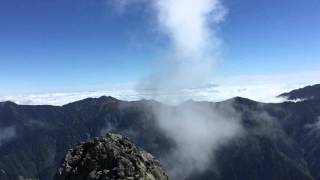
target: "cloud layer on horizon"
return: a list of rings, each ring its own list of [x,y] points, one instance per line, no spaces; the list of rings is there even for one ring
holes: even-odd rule
[[[262,84],[234,85],[207,85],[209,86],[190,89],[183,89],[178,92],[172,93],[167,91],[160,94],[156,100],[168,103],[175,104],[180,102],[172,102],[172,96],[180,96],[181,101],[187,100],[206,101],[221,101],[238,96],[243,97],[262,102],[281,102],[285,99],[277,98],[276,95],[312,84],[306,83],[298,83],[294,84],[286,83],[268,83]],[[18,104],[29,105],[61,105],[91,97],[96,98],[102,96],[112,96],[118,99],[123,100],[131,101],[143,99],[153,99],[153,94],[148,90],[135,90],[135,88],[128,88],[126,89],[117,89],[97,91],[69,92],[36,94],[16,95],[0,96],[0,101],[11,101]]]
[[[170,102],[172,96],[179,95],[181,100],[188,100],[190,99],[198,101],[221,101],[238,96],[243,97],[262,102],[281,102],[285,99],[276,98],[276,96],[282,93],[306,86],[320,83],[320,72],[316,71],[310,71],[308,72],[302,72],[298,74],[294,73],[290,74],[258,75],[247,76],[227,77],[215,80],[213,84],[209,84],[206,86],[189,89],[184,89],[174,94],[169,91],[162,92],[156,100],[171,103],[179,103],[177,102]],[[18,104],[31,105],[63,105],[72,102],[91,97],[112,96],[118,99],[130,101],[144,99],[153,99],[152,91],[148,90],[138,90],[132,85],[123,85],[126,87],[119,87],[110,89],[95,91],[66,92],[48,93],[32,94],[10,95],[0,95],[0,101],[11,101]]]

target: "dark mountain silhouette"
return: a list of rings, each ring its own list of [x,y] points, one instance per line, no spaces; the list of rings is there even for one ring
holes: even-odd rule
[[[144,100],[131,102],[118,100],[111,97],[102,97],[100,98],[91,98],[61,106],[34,106],[18,105],[11,102],[0,103],[0,180],[9,180],[37,178],[43,180],[51,180],[56,172],[61,161],[69,149],[80,142],[111,132],[122,134],[128,136],[136,144],[152,154],[158,159],[163,159],[175,146],[175,142],[156,126],[155,116],[150,109],[159,107],[174,108],[157,102]],[[241,115],[241,122],[245,130],[245,136],[234,140],[220,148],[216,154],[216,160],[211,163],[205,171],[195,171],[186,179],[193,180],[249,180],[320,180],[320,174],[320,125],[319,121],[320,111],[320,99],[314,98],[300,102],[286,102],[277,104],[267,103],[262,103],[238,97],[225,101],[216,103],[204,102],[187,102],[223,111],[224,106],[230,106]]]
[[[319,99],[320,97],[320,84],[316,84],[318,85],[309,86],[295,90],[292,91],[287,93],[282,93],[284,94],[279,95],[279,97],[283,97],[289,100],[297,100],[314,99]]]

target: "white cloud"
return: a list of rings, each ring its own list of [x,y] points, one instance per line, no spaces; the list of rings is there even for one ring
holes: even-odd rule
[[[217,86],[211,86],[188,89],[184,89],[174,93],[169,91],[164,91],[159,94],[156,99],[166,102],[175,103],[190,99],[201,101],[222,101],[237,96],[244,97],[258,101],[267,102],[280,102],[284,100],[275,97],[284,92],[286,92],[309,85],[319,83],[320,73],[316,72],[304,72],[306,73],[274,75],[244,76],[232,77],[216,80]],[[0,96],[0,101],[12,101],[19,104],[36,105],[46,104],[55,105],[61,105],[86,98],[90,97],[111,96],[123,100],[138,100],[143,98],[150,99],[154,97],[151,90],[140,90],[138,91],[130,85],[126,87],[117,88],[101,91],[88,91],[82,92],[60,93],[35,94],[27,95],[22,95]],[[175,96],[176,102],[172,102],[172,97]]]
[[[215,160],[214,153],[218,150],[220,146],[226,144],[232,139],[241,137],[244,131],[240,122],[240,115],[232,108],[231,103],[221,108],[214,108],[211,106],[200,106],[197,104],[191,103],[187,103],[174,109],[162,108],[158,106],[154,108],[156,117],[158,119],[157,124],[161,130],[175,141],[175,148],[163,157],[159,158],[167,169],[168,176],[172,179],[186,179],[195,170],[199,172],[206,170],[209,166],[210,161]]]

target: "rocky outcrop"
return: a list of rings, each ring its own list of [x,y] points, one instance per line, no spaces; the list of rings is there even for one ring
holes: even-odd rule
[[[132,143],[126,137],[119,135],[108,133],[105,137],[94,138],[94,139],[76,146],[68,152],[59,168],[54,180],[103,180],[152,180],[167,180],[168,178],[164,172],[158,160],[155,160],[152,155],[137,147]]]

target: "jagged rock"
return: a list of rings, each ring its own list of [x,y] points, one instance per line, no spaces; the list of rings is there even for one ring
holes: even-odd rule
[[[158,160],[155,160],[152,155],[137,147],[132,143],[126,137],[119,135],[108,133],[105,137],[94,138],[94,139],[76,146],[68,152],[54,179],[55,180],[121,180],[167,180],[168,178],[164,172]]]

